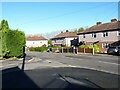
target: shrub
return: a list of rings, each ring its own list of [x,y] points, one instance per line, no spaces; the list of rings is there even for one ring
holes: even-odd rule
[[[94,44],[93,48],[94,46],[94,52],[96,53],[100,52],[100,45],[98,44]]]
[[[22,57],[24,55],[25,49],[25,34],[23,32],[16,30],[9,30],[9,32],[7,34],[6,40],[8,52],[6,55],[8,57],[14,56],[18,57]]]
[[[10,30],[8,25],[7,21],[3,20],[1,23],[1,27],[2,31],[1,29],[0,34],[1,39],[0,37],[0,43],[2,43],[2,45],[1,44],[0,48],[2,52],[0,52],[0,56],[5,57],[11,57],[15,56],[18,57],[22,57],[24,55],[25,49],[25,45],[26,41],[25,40],[25,36],[24,32],[16,30]],[[1,48],[2,47],[2,50]]]
[[[94,48],[94,52],[96,53],[100,52],[100,45],[98,44],[94,44],[93,46],[87,45],[82,45],[77,48]]]
[[[85,48],[87,46],[85,45],[81,45],[77,48]]]
[[[49,47],[33,47],[28,49],[31,51],[35,51],[42,52],[47,52],[48,48]]]

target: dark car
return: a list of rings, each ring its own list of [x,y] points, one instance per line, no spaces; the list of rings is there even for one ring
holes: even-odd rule
[[[107,51],[108,54],[116,54],[120,55],[120,47],[118,46],[114,47],[109,47]]]

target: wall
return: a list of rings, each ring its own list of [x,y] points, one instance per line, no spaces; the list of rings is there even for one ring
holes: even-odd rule
[[[66,46],[71,46],[71,40],[75,39],[76,38],[78,37],[69,37],[65,38],[65,40],[66,44],[65,42]]]
[[[58,45],[56,44],[60,45],[63,44],[61,45],[65,45],[65,38],[59,38],[61,39],[56,39],[52,40],[52,44],[54,45]]]
[[[85,41],[85,44],[88,45],[93,44],[95,42],[99,41],[98,45],[99,44],[100,44],[101,50],[101,52],[105,52],[106,53],[107,52],[107,48],[105,49],[106,48],[102,48],[102,44],[104,43],[108,43],[109,44],[114,43],[114,42],[119,40],[120,36],[118,36],[118,31],[108,31],[108,36],[107,37],[103,37],[103,32],[96,33],[96,38],[94,38],[92,37],[92,33],[88,34],[85,34],[86,38],[82,38],[83,35],[79,35],[79,43],[81,41]]]
[[[94,38],[92,37],[92,33],[88,34],[85,34],[86,38],[82,38],[83,35],[79,35],[79,43],[81,41],[90,42],[101,41],[99,42],[104,42],[108,41],[106,42],[110,41],[108,42],[114,41],[118,41],[118,39],[120,36],[117,36],[117,31],[109,31],[108,33],[108,37],[103,37],[103,32],[96,33],[96,36],[98,37]]]
[[[58,44],[59,46],[61,44],[67,46],[71,46],[71,40],[75,39],[73,38],[78,38],[76,37],[66,37],[68,38],[56,39],[52,40],[52,44],[54,45]]]
[[[30,41],[27,40],[26,42],[26,46],[29,47],[40,47],[44,45],[44,43],[47,47],[48,45],[48,41],[46,40],[42,40]]]

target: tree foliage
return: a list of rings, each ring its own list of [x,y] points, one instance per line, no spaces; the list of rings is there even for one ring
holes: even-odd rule
[[[84,31],[84,28],[82,27],[80,28],[77,30],[77,29],[72,32],[77,34]]]
[[[52,45],[52,40],[50,40],[52,39],[48,40],[48,44]]]

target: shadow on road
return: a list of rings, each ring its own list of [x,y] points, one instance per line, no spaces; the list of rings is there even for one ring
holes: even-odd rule
[[[61,75],[59,75],[53,76],[46,72],[48,71],[45,71],[45,73],[34,72],[34,69],[33,71],[29,71],[29,74],[27,74],[27,71],[24,71],[25,63],[25,59],[26,55],[25,53],[22,65],[22,66],[21,70],[18,66],[10,68],[9,68],[2,70],[2,87],[3,89],[10,88],[40,88],[38,89],[43,88],[53,88],[57,86],[60,86],[56,88],[64,88],[62,89],[71,88],[82,88],[95,89],[94,87],[92,88],[93,87],[89,87],[85,85],[84,85],[81,83],[77,84],[79,83],[71,83],[71,80],[76,82],[77,81],[73,78],[69,77],[64,77]],[[45,83],[45,85],[41,86],[41,85],[44,81]],[[37,83],[33,82],[35,81],[39,82]],[[47,79],[45,78],[49,78],[48,82]],[[37,77],[37,78],[35,77],[36,75]],[[86,81],[84,82],[83,80],[84,84]],[[63,84],[67,83],[66,84],[66,85]],[[79,82],[78,80],[77,82]],[[98,86],[97,88],[99,88]],[[47,75],[44,75],[45,74]],[[63,79],[60,79],[61,78]]]
[[[2,75],[2,87],[3,89],[10,88],[41,88],[39,87],[34,83],[32,79],[31,79],[21,70],[17,67],[13,67],[13,68],[6,69],[1,72],[3,72]]]

